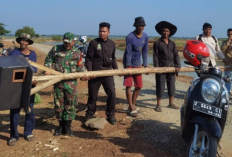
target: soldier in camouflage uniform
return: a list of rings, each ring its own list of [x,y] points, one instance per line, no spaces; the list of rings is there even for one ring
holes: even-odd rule
[[[77,80],[75,79],[73,80],[67,80],[59,82],[54,85],[54,101],[55,107],[54,107],[57,119],[59,120],[59,127],[58,127],[53,135],[56,136],[63,134],[69,135],[70,136],[74,136],[74,135],[70,128],[71,127],[71,123],[75,118],[76,108],[74,107],[78,105],[77,89],[76,91],[77,84]],[[68,73],[83,72],[83,66],[81,60],[80,61],[81,56],[81,52],[73,46],[75,42],[74,39],[74,34],[68,32],[64,34],[63,39],[63,44],[61,45],[57,45],[52,48],[46,57],[44,65],[47,67],[52,68],[62,73]]]

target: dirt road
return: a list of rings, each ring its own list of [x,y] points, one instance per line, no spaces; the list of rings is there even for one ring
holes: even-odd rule
[[[182,139],[180,129],[180,111],[167,108],[168,102],[167,96],[166,95],[162,102],[163,106],[163,112],[159,113],[154,110],[156,104],[155,87],[155,77],[153,73],[149,75],[143,75],[144,82],[144,86],[140,94],[136,104],[140,108],[142,112],[138,118],[134,118],[128,117],[126,112],[124,109],[124,104],[127,104],[125,96],[125,89],[122,85],[123,81],[123,77],[115,76],[115,83],[117,99],[116,100],[116,117],[118,121],[118,124],[114,126],[107,124],[103,130],[90,130],[82,126],[82,122],[85,112],[87,97],[87,83],[79,81],[78,83],[79,101],[78,111],[76,120],[72,125],[72,129],[76,137],[70,138],[64,136],[56,137],[52,136],[52,131],[58,123],[54,116],[53,107],[53,97],[51,94],[52,87],[39,92],[42,98],[42,103],[35,105],[36,125],[34,132],[36,138],[34,142],[29,143],[23,139],[23,116],[21,116],[19,130],[21,136],[16,146],[12,147],[7,146],[7,141],[9,137],[9,111],[0,111],[1,124],[0,127],[0,156],[11,156],[40,157],[45,156],[76,157],[80,156],[87,157],[169,157],[182,157],[186,156],[187,150],[187,146]],[[232,127],[232,122],[230,113],[225,131],[220,143],[222,149],[218,150],[220,154],[228,157],[231,156],[230,151],[230,147],[232,144],[232,136],[230,132]],[[175,104],[180,107],[183,103],[184,96],[189,84],[183,81],[176,81],[176,87]],[[99,92],[96,116],[101,117],[105,117],[105,110],[106,96],[102,87]],[[38,62],[43,64],[44,56],[52,47],[39,44],[34,44],[33,49],[37,50],[41,56]],[[57,151],[53,151],[53,148],[49,148],[46,144],[53,145],[59,148]],[[118,62],[119,68],[122,68],[122,64]],[[53,143],[59,143],[56,145]]]

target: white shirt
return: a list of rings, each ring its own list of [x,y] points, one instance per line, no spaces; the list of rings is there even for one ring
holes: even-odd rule
[[[222,60],[222,59],[226,59],[225,58],[219,46],[218,41],[216,37],[215,38],[217,42],[216,44],[215,41],[212,36],[208,37],[207,37],[203,34],[201,39],[203,43],[205,43],[209,50],[210,54],[209,61],[211,61],[212,66],[215,66],[216,64],[215,57],[217,57]],[[196,40],[198,40],[199,36],[196,36]]]

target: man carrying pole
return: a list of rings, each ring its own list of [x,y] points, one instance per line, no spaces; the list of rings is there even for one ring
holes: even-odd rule
[[[176,72],[176,75],[180,70],[180,61],[178,53],[176,47],[175,43],[171,40],[170,41],[169,37],[175,34],[177,30],[177,27],[170,23],[165,21],[160,21],[155,27],[156,31],[161,35],[161,38],[154,42],[153,49],[153,59],[154,67],[175,67],[175,70],[172,72]],[[156,89],[157,101],[157,105],[155,109],[157,112],[161,112],[161,99],[164,93],[165,87],[165,81],[167,81],[167,86],[169,98],[169,103],[168,108],[178,109],[178,107],[174,105],[173,100],[174,102],[175,86],[175,73],[166,73],[158,74],[157,72],[156,77]]]
[[[75,120],[76,108],[74,107],[78,105],[77,88],[76,90],[77,84],[77,80],[75,79],[71,79],[69,80],[61,81],[61,82],[54,84],[54,101],[55,107],[54,107],[57,119],[59,120],[59,126],[55,131],[54,136],[59,136],[57,135],[65,134],[70,136],[74,136],[74,134],[71,130],[71,124],[72,120]],[[74,34],[68,32],[64,34],[63,39],[63,44],[61,45],[57,45],[52,48],[46,57],[44,65],[47,67],[52,68],[61,73],[68,73],[83,72],[83,66],[81,62],[79,61],[81,57],[81,52],[73,46],[75,42],[74,38]],[[49,73],[44,73],[47,74]]]

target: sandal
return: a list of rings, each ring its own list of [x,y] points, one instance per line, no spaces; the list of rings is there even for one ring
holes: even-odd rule
[[[156,106],[155,109],[155,111],[160,112],[162,112],[162,110],[161,106]]]
[[[18,140],[17,138],[10,138],[8,142],[8,146],[14,146]]]
[[[174,109],[179,109],[179,107],[173,104],[171,104],[166,107]]]
[[[136,110],[134,110],[130,112],[130,116],[133,117],[137,117],[138,115],[138,111]]]
[[[25,138],[26,140],[30,142],[34,141],[34,136],[32,135],[27,135]]]

